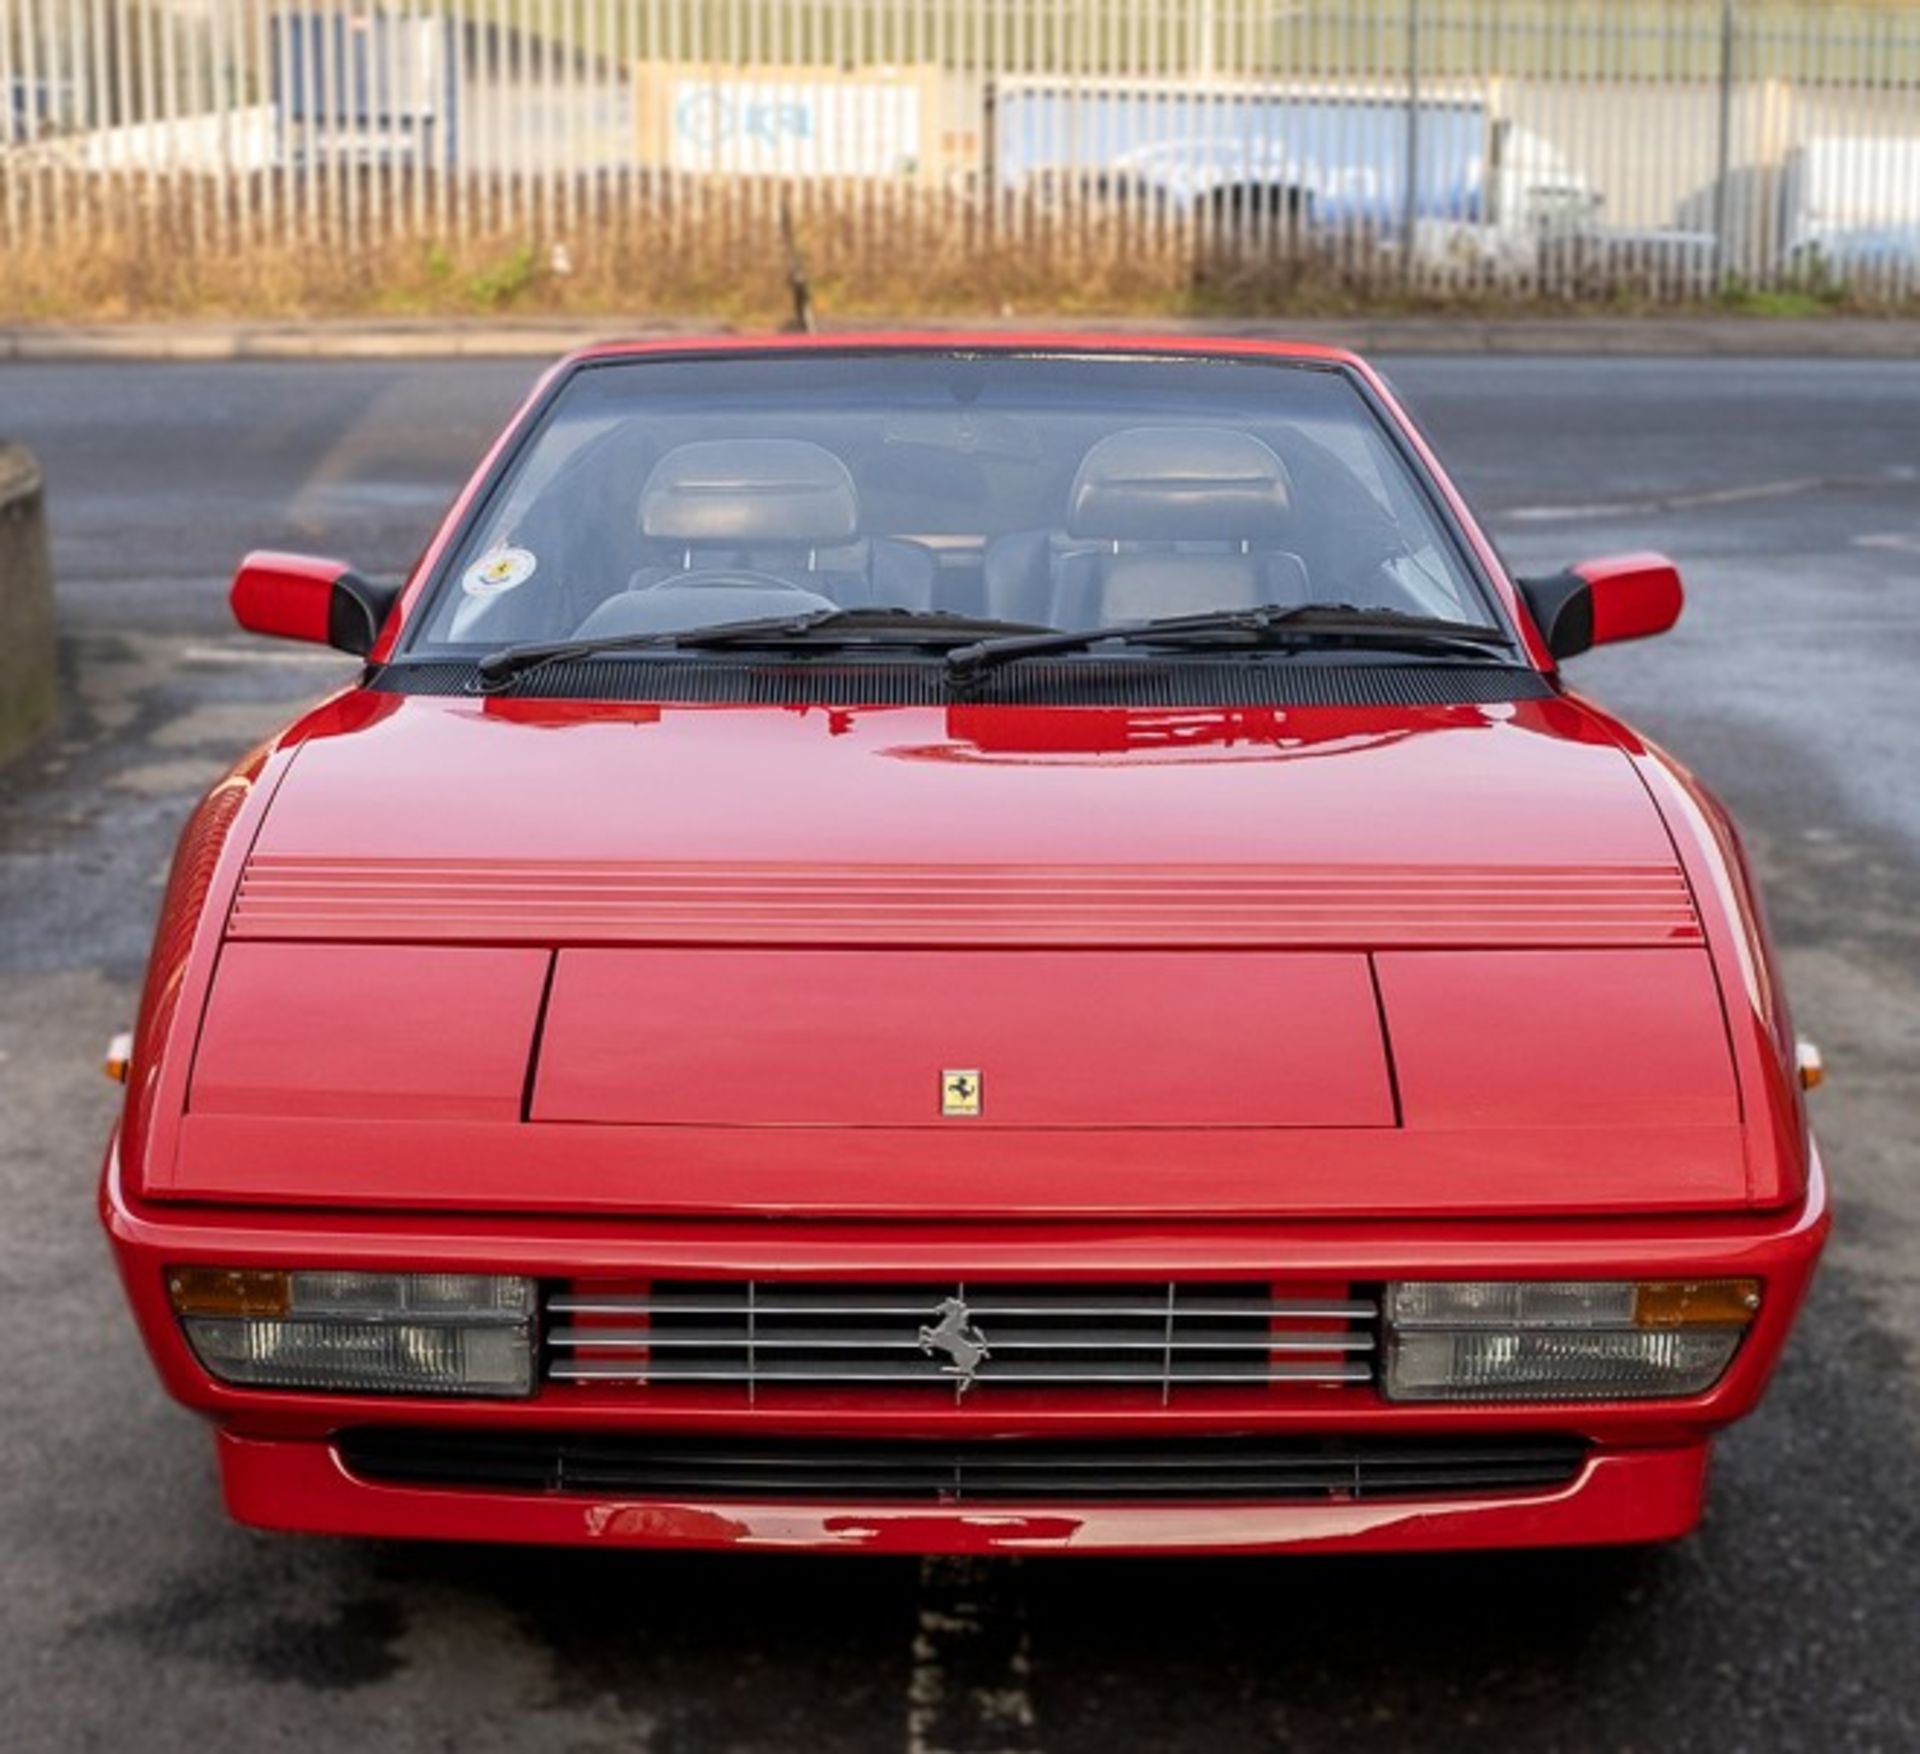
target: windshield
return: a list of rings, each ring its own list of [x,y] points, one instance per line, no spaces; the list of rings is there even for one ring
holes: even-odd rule
[[[465,535],[408,643],[408,655],[465,654],[531,641],[618,640],[846,609],[970,618],[996,625],[1071,629],[1218,611],[1336,605],[1494,627],[1488,602],[1411,470],[1354,384],[1339,370],[1255,362],[894,352],[598,363],[573,374]]]

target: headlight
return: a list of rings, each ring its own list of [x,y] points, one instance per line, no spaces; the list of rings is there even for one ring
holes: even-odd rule
[[[463,1274],[379,1274],[331,1271],[274,1271],[181,1267],[167,1275],[171,1299],[195,1354],[211,1375],[235,1385],[321,1391],[509,1397],[529,1395],[533,1389],[535,1284],[531,1279]]]
[[[1387,1286],[1385,1391],[1390,1400],[1481,1401],[1680,1398],[1705,1392],[1723,1374],[1760,1304],[1759,1281],[1745,1279],[1696,1282],[1409,1282]]]

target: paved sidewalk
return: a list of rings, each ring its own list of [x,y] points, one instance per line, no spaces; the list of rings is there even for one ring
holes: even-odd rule
[[[905,327],[1017,331],[1043,329],[1149,334],[1272,335],[1352,347],[1364,352],[1530,354],[1638,357],[1811,357],[1920,359],[1920,318],[1777,318],[1683,315],[1641,318],[1548,318],[1394,317],[1288,321],[1284,317],[1203,321],[1031,317],[1010,319],[861,321],[829,324],[841,330]],[[720,331],[719,325],[615,317],[606,318],[346,321],[24,326],[0,329],[0,361],[511,358],[555,356],[588,343],[615,337],[686,335]]]

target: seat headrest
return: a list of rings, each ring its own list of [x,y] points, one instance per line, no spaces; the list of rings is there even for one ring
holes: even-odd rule
[[[1215,428],[1140,427],[1112,433],[1092,446],[1081,463],[1068,498],[1067,527],[1069,536],[1113,540],[1175,541],[1267,539],[1281,536],[1288,528],[1292,506],[1291,482],[1284,464],[1270,447],[1249,433]]]
[[[684,443],[665,454],[651,471],[640,497],[639,520],[644,536],[675,542],[798,543],[813,545],[846,542],[858,535],[858,500],[850,473],[834,454],[815,443],[786,439],[732,439]]]

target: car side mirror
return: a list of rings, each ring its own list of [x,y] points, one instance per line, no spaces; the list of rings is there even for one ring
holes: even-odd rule
[[[240,627],[259,634],[329,645],[362,658],[372,651],[387,618],[402,593],[403,586],[374,584],[339,561],[260,550],[245,557],[229,593],[233,613]]]
[[[1678,620],[1685,602],[1679,571],[1671,560],[1656,553],[1639,553],[1580,564],[1556,575],[1518,580],[1518,588],[1553,658],[1571,658],[1597,645],[1647,637],[1669,630]]]

